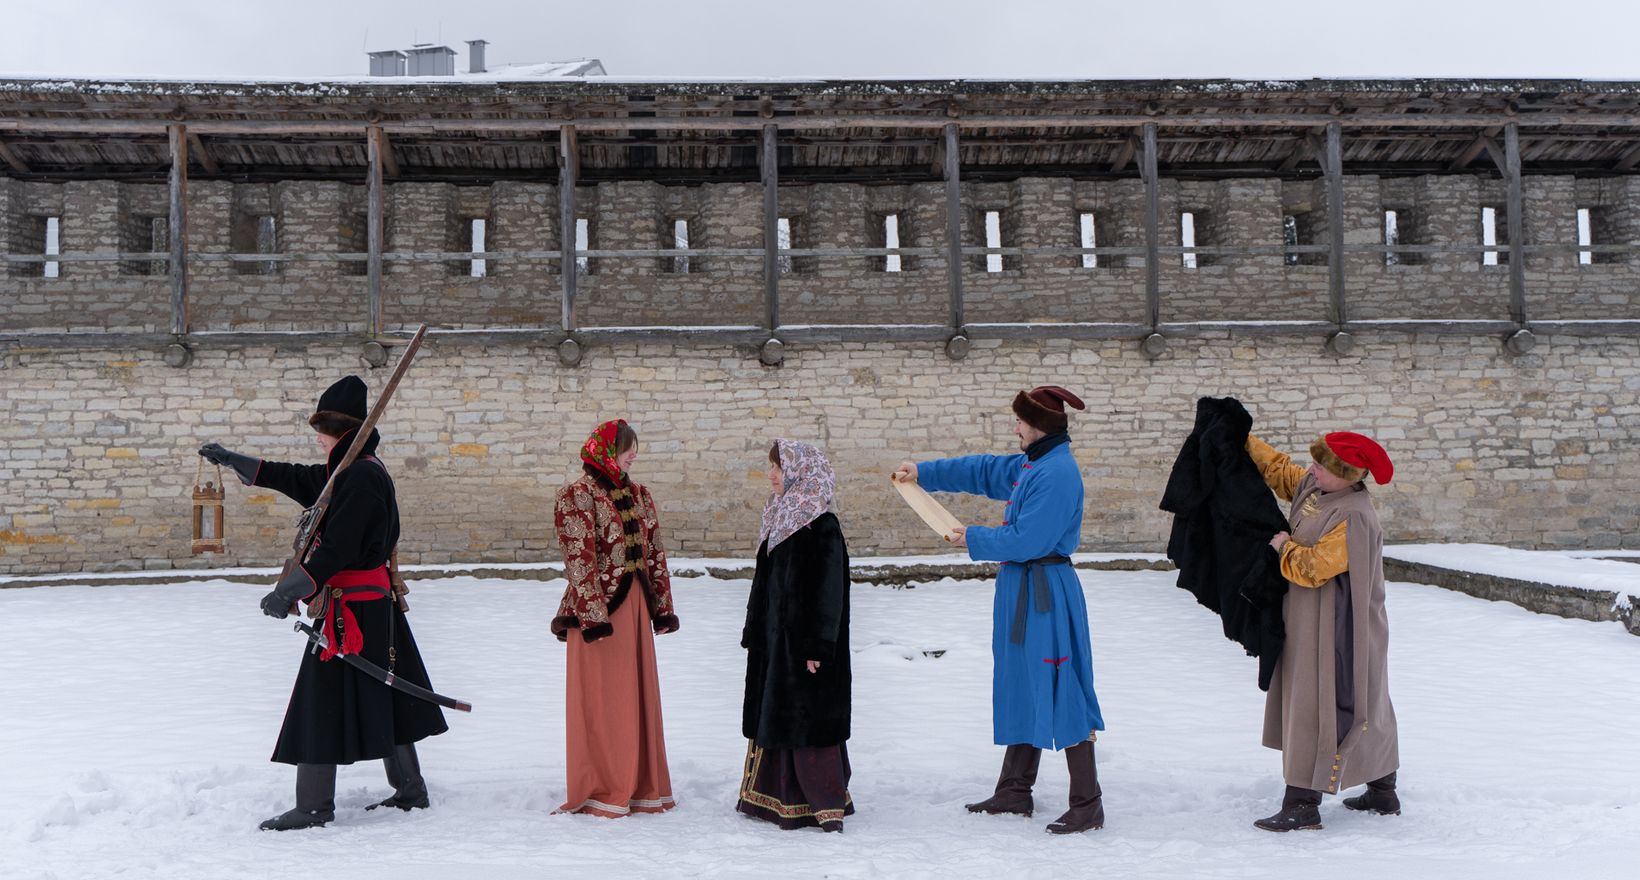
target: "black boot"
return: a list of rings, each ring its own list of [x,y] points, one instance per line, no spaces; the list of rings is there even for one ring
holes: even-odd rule
[[[1102,803],[1102,792],[1098,781],[1093,741],[1085,741],[1065,751],[1070,778],[1070,809],[1045,829],[1053,834],[1073,834],[1102,828],[1105,818]]]
[[[418,757],[414,744],[397,745],[394,755],[383,760],[388,782],[395,789],[392,796],[365,808],[372,811],[378,807],[395,807],[404,811],[428,808],[430,804],[427,787],[420,771]]]
[[[993,814],[1018,814],[1030,818],[1034,809],[1032,790],[1037,774],[1041,755],[1041,750],[1028,744],[1017,744],[1006,747],[1002,768],[994,795],[986,800],[965,805],[969,812]]]
[[[1367,811],[1382,815],[1400,815],[1401,807],[1396,791],[1397,773],[1393,772],[1381,778],[1368,783],[1368,790],[1361,795],[1344,799],[1342,803],[1348,810]]]
[[[334,820],[334,796],[336,776],[336,764],[297,764],[296,807],[261,823],[259,829],[281,831],[320,827]]]
[[[1272,832],[1284,832],[1298,830],[1318,830],[1322,828],[1319,812],[1322,792],[1291,786],[1287,786],[1281,810],[1274,815],[1254,822],[1255,827]]]

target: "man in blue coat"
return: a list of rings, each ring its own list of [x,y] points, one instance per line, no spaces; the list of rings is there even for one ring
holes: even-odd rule
[[[1081,411],[1083,404],[1073,393],[1056,386],[1043,386],[1017,395],[1013,403],[1021,455],[977,455],[898,466],[895,479],[917,481],[927,490],[977,494],[1005,502],[1002,525],[967,527],[956,540],[975,561],[1001,561],[994,603],[993,638],[993,719],[995,743],[1006,747],[1002,771],[993,797],[966,806],[970,812],[1033,814],[1032,790],[1043,748],[1065,751],[1070,774],[1070,809],[1046,829],[1060,835],[1102,828],[1104,815],[1094,756],[1095,731],[1105,729],[1093,685],[1090,636],[1084,594],[1069,557],[1078,546],[1083,510],[1083,485],[1078,465],[1070,450],[1066,404]]]

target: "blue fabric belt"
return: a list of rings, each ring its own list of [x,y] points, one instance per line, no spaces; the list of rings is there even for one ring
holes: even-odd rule
[[[1035,610],[1041,614],[1052,610],[1052,599],[1045,570],[1047,566],[1071,563],[1071,558],[1061,555],[1051,555],[1017,563],[1022,566],[1018,597],[1008,640],[1014,644],[1023,644],[1027,617],[1027,607],[1031,601],[1033,589]]]

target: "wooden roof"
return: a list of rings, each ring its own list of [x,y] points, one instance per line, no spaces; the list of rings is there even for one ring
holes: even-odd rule
[[[1027,175],[1090,178],[1136,176],[1135,140],[1144,123],[1157,124],[1159,170],[1168,177],[1317,176],[1315,141],[1332,121],[1342,126],[1346,173],[1492,173],[1491,153],[1506,125],[1519,126],[1524,173],[1631,174],[1640,163],[1640,83],[1563,80],[1312,80],[1300,81],[1128,80],[1114,81],[864,80],[675,82],[563,79],[482,82],[416,78],[358,78],[331,81],[243,82],[0,80],[0,172],[24,179],[96,178],[162,181],[170,164],[166,125],[183,123],[205,153],[191,177],[239,180],[364,179],[366,126],[379,125],[389,136],[398,180],[440,180],[473,184],[506,179],[555,180],[560,126],[576,126],[584,180],[646,179],[670,182],[757,178],[761,127],[778,125],[781,180],[909,182],[940,179],[943,125],[960,126],[960,160],[965,180],[1003,180]]]

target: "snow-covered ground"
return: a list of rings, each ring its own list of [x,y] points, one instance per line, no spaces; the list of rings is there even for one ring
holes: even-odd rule
[[[1621,600],[1629,594],[1640,593],[1640,567],[1631,562],[1615,561],[1615,557],[1634,555],[1633,551],[1538,551],[1517,549],[1498,545],[1460,544],[1405,544],[1385,546],[1385,557],[1451,569],[1529,581],[1555,586],[1618,592]]]
[[[435,808],[410,814],[362,811],[386,792],[379,763],[342,769],[336,824],[292,835],[258,832],[256,822],[291,805],[292,770],[267,762],[302,645],[289,626],[260,616],[261,587],[229,583],[0,589],[0,878],[419,878],[648,877],[1289,877],[1633,878],[1640,830],[1640,763],[1634,760],[1640,642],[1616,624],[1562,620],[1421,585],[1391,585],[1392,689],[1402,729],[1402,817],[1347,814],[1332,798],[1322,807],[1326,830],[1274,836],[1249,823],[1272,811],[1281,793],[1277,755],[1258,746],[1262,703],[1253,665],[1167,573],[1083,571],[1094,635],[1097,685],[1109,727],[1097,747],[1109,821],[1103,831],[1057,839],[1042,830],[1065,806],[1066,775],[1058,756],[1045,756],[1036,818],[968,816],[960,806],[989,792],[1002,751],[989,743],[989,583],[945,582],[904,590],[859,585],[853,592],[855,815],[843,835],[781,831],[732,812],[744,748],[738,729],[743,655],[737,645],[747,582],[689,578],[675,584],[683,631],[658,641],[671,766],[680,806],[670,814],[614,820],[550,814],[563,798],[562,648],[546,631],[563,582],[485,581],[464,577],[414,584],[412,618],[437,687],[477,706],[421,750]]]

